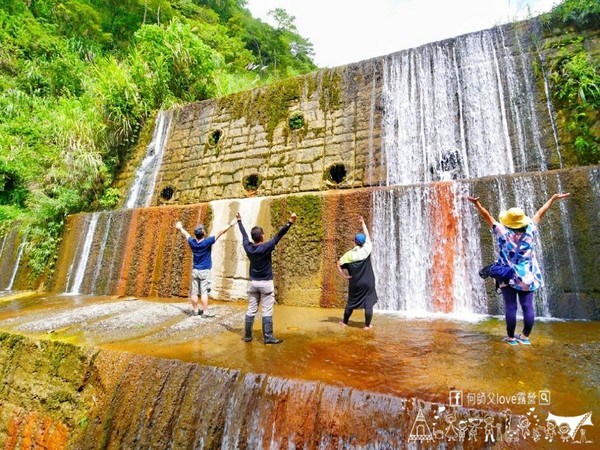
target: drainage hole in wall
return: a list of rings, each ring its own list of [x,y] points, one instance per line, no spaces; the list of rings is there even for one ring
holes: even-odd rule
[[[261,180],[259,175],[255,174],[253,174],[246,176],[243,180],[243,186],[246,191],[256,191],[258,188],[260,184]]]
[[[171,199],[173,197],[174,193],[175,192],[173,187],[168,186],[168,187],[163,188],[160,194],[160,195],[162,199],[167,201]]]
[[[288,121],[290,129],[292,130],[296,130],[301,129],[304,125],[305,122],[303,114],[299,113],[295,113],[290,116]]]
[[[210,146],[216,146],[224,133],[220,130],[214,130],[209,134],[208,138],[208,142]]]
[[[344,181],[346,177],[346,169],[344,164],[335,164],[330,166],[328,170],[328,177],[330,181],[336,183],[340,183]]]

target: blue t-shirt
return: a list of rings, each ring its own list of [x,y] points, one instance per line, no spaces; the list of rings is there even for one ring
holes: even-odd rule
[[[198,242],[196,239],[191,236],[187,239],[193,254],[193,268],[200,270],[207,270],[212,268],[211,249],[212,246],[216,241],[215,237],[213,236],[208,237]]]

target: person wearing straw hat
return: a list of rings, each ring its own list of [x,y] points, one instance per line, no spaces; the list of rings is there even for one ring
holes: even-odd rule
[[[500,213],[498,222],[481,204],[478,197],[467,196],[469,201],[473,203],[485,221],[492,227],[492,231],[497,240],[500,260],[513,269],[513,277],[499,283],[505,306],[505,315],[507,334],[502,340],[510,345],[530,345],[529,337],[533,327],[535,318],[535,310],[533,304],[534,292],[544,285],[543,276],[536,255],[535,243],[538,233],[538,225],[544,215],[555,201],[570,197],[571,193],[554,194],[530,219],[521,208],[514,207]],[[524,323],[523,332],[515,336],[517,309],[517,298],[522,308]]]
[[[211,253],[213,244],[237,222],[234,219],[227,227],[220,231],[214,236],[206,237],[206,233],[204,225],[200,224],[195,227],[194,232],[194,238],[184,229],[181,222],[177,222],[175,227],[187,240],[193,255],[193,263],[190,298],[192,305],[194,315],[198,315],[204,318],[216,317],[208,311],[208,295],[211,289],[210,273],[212,266],[212,262]],[[200,294],[200,298],[202,305],[202,310],[199,310],[198,303],[198,294]]]
[[[337,267],[339,272],[342,277],[349,280],[348,293],[348,298],[344,313],[343,320],[339,322],[340,325],[346,326],[352,313],[356,309],[365,309],[365,324],[364,329],[372,329],[371,321],[373,314],[373,308],[378,299],[376,291],[375,278],[370,258],[373,247],[367,227],[362,216],[360,218],[361,226],[363,232],[355,235],[354,241],[356,246],[344,254],[337,262]]]

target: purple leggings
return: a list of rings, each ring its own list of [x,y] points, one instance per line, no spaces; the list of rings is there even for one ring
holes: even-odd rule
[[[514,337],[514,333],[516,328],[517,316],[517,296],[522,309],[524,322],[523,334],[528,337],[534,325],[535,313],[533,304],[534,292],[532,291],[520,291],[508,286],[501,288],[501,290],[505,305],[505,316],[507,332],[508,337]]]

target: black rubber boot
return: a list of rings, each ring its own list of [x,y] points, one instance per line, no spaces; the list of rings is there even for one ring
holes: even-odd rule
[[[284,341],[279,339],[274,338],[273,333],[273,322],[272,317],[262,317],[262,325],[264,340],[264,344],[278,344]]]
[[[245,318],[245,331],[244,340],[245,342],[249,342],[253,340],[252,333],[253,324],[254,320],[254,316],[250,316],[246,315]]]

